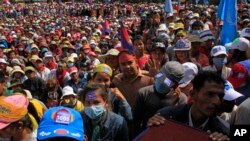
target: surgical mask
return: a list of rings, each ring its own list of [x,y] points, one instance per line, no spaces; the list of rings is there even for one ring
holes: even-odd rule
[[[25,49],[23,48],[18,48],[19,51],[23,51]]]
[[[72,62],[67,62],[67,66],[69,67],[73,67],[74,65],[74,63]]]
[[[98,119],[106,110],[103,105],[99,104],[99,105],[87,107],[86,106],[84,110],[87,116],[92,119]]]
[[[200,34],[201,30],[192,30],[192,34],[195,35],[200,36]]]
[[[213,58],[213,64],[216,66],[221,67],[227,63],[227,58]]]

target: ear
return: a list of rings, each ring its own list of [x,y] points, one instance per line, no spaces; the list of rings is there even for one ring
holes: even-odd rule
[[[23,128],[24,125],[22,121],[18,121],[16,125],[16,129],[19,131],[23,130],[24,126]]]

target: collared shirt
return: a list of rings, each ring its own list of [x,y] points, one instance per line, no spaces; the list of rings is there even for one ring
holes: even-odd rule
[[[194,127],[192,118],[191,113],[191,109],[190,107],[188,118],[189,124],[188,122],[189,126]],[[207,118],[205,122],[197,128],[204,129],[207,124],[209,120],[209,118]]]
[[[131,107],[133,107],[135,104],[136,98],[136,94],[137,94],[139,89],[146,86],[152,85],[154,82],[153,78],[150,77],[142,74],[141,70],[139,70],[139,72],[137,76],[133,79],[128,80],[128,79],[125,78],[123,73],[121,73],[115,76],[113,80],[113,82],[115,85],[121,92],[127,100]]]

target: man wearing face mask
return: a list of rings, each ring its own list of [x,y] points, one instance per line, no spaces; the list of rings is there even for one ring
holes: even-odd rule
[[[227,59],[228,53],[227,55],[226,48],[224,46],[218,45],[219,46],[214,46],[211,51],[210,54],[212,58],[212,63],[211,65],[204,68],[202,69],[205,70],[210,71],[214,71],[221,75],[222,78],[227,79],[229,76],[231,72],[231,68],[226,67]]]
[[[179,82],[182,78],[184,75],[184,69],[182,65],[178,62],[176,61],[171,61],[164,64],[160,71],[155,77],[155,84],[139,89],[136,99],[136,103],[133,109],[134,122],[135,130],[135,134],[139,133],[146,128],[146,125],[149,118],[153,115],[161,108],[165,106],[171,106],[176,105],[183,104],[187,103],[187,98],[183,92],[182,94],[178,88]]]
[[[64,106],[67,107],[72,108],[80,112],[81,111],[84,109],[84,106],[82,102],[77,99],[77,94],[74,93],[73,88],[69,86],[65,86],[62,91],[62,95],[63,94],[61,98],[60,106]]]

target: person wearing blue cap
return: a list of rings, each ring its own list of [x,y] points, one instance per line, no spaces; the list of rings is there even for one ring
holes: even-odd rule
[[[84,137],[84,132],[83,119],[79,112],[73,109],[65,107],[59,106],[60,107],[55,107],[51,108],[45,112],[40,122],[37,133],[37,139],[40,141],[86,141],[87,139],[85,135]]]

